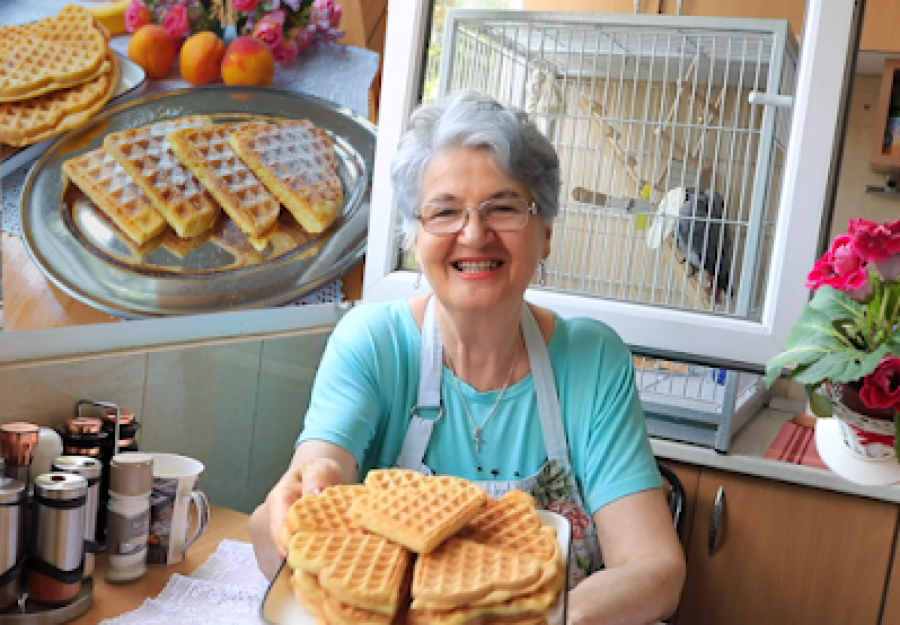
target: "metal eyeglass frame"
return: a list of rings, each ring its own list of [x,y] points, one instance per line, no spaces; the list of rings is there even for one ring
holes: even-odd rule
[[[499,198],[485,201],[477,207],[463,207],[465,211],[465,216],[460,227],[452,231],[437,233],[430,231],[422,217],[421,209],[415,218],[420,221],[424,230],[434,236],[449,236],[460,233],[468,224],[470,212],[474,211],[478,213],[480,220],[485,221],[482,212],[486,204],[499,202],[509,198]],[[496,232],[512,232],[524,229],[528,222],[529,216],[538,214],[538,208],[536,202],[532,201],[526,208],[526,217],[521,226],[514,228],[505,228],[497,229],[485,223],[486,227]]]

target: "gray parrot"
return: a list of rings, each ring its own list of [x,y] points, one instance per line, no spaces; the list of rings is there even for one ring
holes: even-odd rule
[[[684,202],[680,207],[676,238],[677,247],[691,268],[691,274],[701,269],[707,273],[711,282],[715,280],[715,293],[717,302],[720,294],[733,295],[734,289],[731,283],[733,248],[732,225],[722,221],[724,214],[724,201],[721,195],[713,191],[710,206],[710,192],[704,191],[699,193],[693,188],[686,188]]]

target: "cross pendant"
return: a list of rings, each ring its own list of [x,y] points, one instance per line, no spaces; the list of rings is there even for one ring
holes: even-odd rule
[[[476,451],[479,455],[481,453],[481,449],[484,443],[484,440],[481,435],[482,428],[476,426],[473,430],[473,440],[476,447]]]

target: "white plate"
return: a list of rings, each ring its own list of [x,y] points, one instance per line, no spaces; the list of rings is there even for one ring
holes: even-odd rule
[[[129,59],[117,53],[120,69],[120,77],[119,84],[114,94],[104,108],[116,104],[120,104],[140,95],[146,86],[147,78],[145,70]],[[33,161],[48,149],[51,144],[63,135],[58,135],[33,145],[20,148],[0,144],[0,177],[6,176],[20,167]]]
[[[895,485],[900,484],[900,465],[895,458],[877,459],[867,459],[856,455],[844,445],[837,418],[817,419],[815,431],[815,437],[818,453],[827,466],[835,473],[848,480],[863,485]]]
[[[316,619],[312,616],[295,600],[289,579],[290,571],[287,565],[283,565],[267,591],[261,609],[261,618],[271,625],[316,625]],[[550,511],[538,511],[544,524],[555,528],[563,557],[568,561],[571,533],[569,521],[564,517]],[[564,590],[547,613],[548,625],[565,625],[565,601],[567,594]]]

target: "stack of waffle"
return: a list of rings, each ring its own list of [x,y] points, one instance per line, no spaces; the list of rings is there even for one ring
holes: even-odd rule
[[[19,147],[33,144],[81,125],[104,106],[118,86],[120,69],[115,54],[108,45],[110,34],[85,7],[69,4],[56,16],[23,26],[0,26],[0,143]]]
[[[334,145],[329,136],[308,121],[215,123],[207,116],[187,116],[107,135],[101,148],[64,162],[63,171],[130,240],[142,247],[153,240],[180,255],[180,250],[189,251],[210,237],[232,253],[244,246],[262,253],[271,247],[273,257],[309,241],[310,233],[321,233],[334,221],[344,204]],[[236,228],[229,228],[219,216],[224,212]],[[175,241],[184,241],[185,245],[171,245]],[[233,235],[236,230],[241,234],[239,241]],[[282,203],[289,210],[281,212]],[[215,230],[222,236],[211,236]]]
[[[331,487],[318,496],[300,498],[290,509],[284,534],[294,596],[320,623],[328,625],[370,624],[375,625],[403,624],[476,625],[495,623],[526,625],[546,623],[546,613],[564,587],[565,566],[553,528],[543,525],[530,496],[517,490],[496,501],[472,483],[454,477],[428,477],[398,468],[370,472],[364,485]]]

